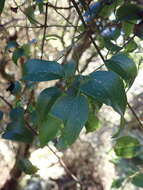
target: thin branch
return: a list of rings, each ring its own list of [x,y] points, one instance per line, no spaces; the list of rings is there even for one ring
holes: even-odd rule
[[[5,105],[6,103],[11,110],[13,107],[4,97],[0,95],[0,97],[3,101],[4,103],[5,101]]]
[[[47,29],[48,28],[53,28],[51,27],[60,28],[74,28],[72,27],[76,28],[79,26],[65,25],[60,25],[56,24],[54,25],[46,25]],[[35,26],[26,26],[20,25],[16,25],[13,27],[22,28],[32,28],[30,29],[35,28],[44,28],[45,26],[45,25]],[[6,27],[8,30],[8,28],[12,28],[13,26],[14,25]]]
[[[31,133],[32,132],[34,136],[38,136],[38,134],[36,130],[32,127],[30,125],[28,122],[28,121],[25,120],[26,126],[30,131],[31,129]]]
[[[61,9],[65,10],[68,10],[72,8],[73,8],[73,6],[65,7],[61,7],[55,6],[48,2],[48,7],[50,7],[54,9],[58,9],[63,10]]]
[[[143,130],[143,125],[140,120],[136,113],[128,101],[127,104],[132,113],[138,122],[141,129]]]
[[[44,27],[43,36],[41,48],[41,60],[43,57],[44,49],[45,41],[46,31],[47,27],[47,23],[48,9],[48,4],[47,2],[46,7],[45,18]]]
[[[59,162],[63,168],[64,168],[68,175],[69,174],[72,178],[73,180],[81,186],[83,186],[82,182],[72,173],[71,172],[67,167],[63,161],[55,151],[48,145],[47,146],[54,155],[58,158]]]
[[[84,19],[80,10],[75,0],[71,0],[71,1],[75,8],[79,16],[81,21],[82,21],[83,27],[84,25],[85,30],[89,28],[90,30],[90,28],[86,23],[84,20]],[[104,58],[104,57],[101,52],[95,41],[91,35],[89,33],[89,38],[94,46],[96,50],[103,62],[105,61]]]

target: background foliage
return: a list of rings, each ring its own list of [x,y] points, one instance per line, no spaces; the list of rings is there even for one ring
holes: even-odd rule
[[[78,0],[65,1],[63,6],[59,6],[57,1],[36,0],[26,1],[13,1],[11,5],[9,0],[0,0],[1,38],[0,72],[3,83],[9,83],[8,88],[5,88],[0,97],[2,102],[8,106],[6,110],[1,109],[0,114],[0,118],[4,125],[2,133],[2,138],[25,143],[23,151],[17,159],[13,170],[16,171],[12,177],[14,179],[20,177],[20,171],[24,171],[27,174],[33,174],[37,172],[37,168],[28,160],[30,146],[45,147],[51,141],[57,149],[62,150],[67,148],[73,144],[77,139],[82,130],[87,133],[96,131],[99,127],[100,120],[98,113],[104,103],[120,115],[120,124],[116,133],[112,136],[113,140],[113,148],[115,153],[119,158],[119,162],[121,158],[141,160],[141,164],[135,164],[135,169],[129,171],[122,177],[114,181],[111,188],[124,188],[126,183],[130,182],[138,187],[143,187],[142,176],[142,142],[138,138],[131,134],[125,132],[126,120],[125,115],[127,106],[138,121],[141,131],[143,126],[135,111],[128,101],[127,93],[130,89],[139,71],[142,60],[141,55],[135,60],[135,55],[141,52],[141,42],[143,35],[143,7],[141,1],[113,0],[88,1]],[[36,91],[43,81],[47,86],[39,92]],[[90,73],[87,69],[94,60],[94,68]],[[83,188],[81,182],[74,176],[74,180]],[[11,183],[7,181],[3,188],[4,190]],[[6,89],[10,95],[8,100],[6,96]],[[57,18],[52,17],[53,12],[57,14]],[[49,87],[49,82],[54,81]],[[14,180],[13,184],[18,183]]]

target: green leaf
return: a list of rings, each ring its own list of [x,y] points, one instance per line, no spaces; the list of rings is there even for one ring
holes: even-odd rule
[[[24,119],[24,110],[20,107],[18,107],[14,109],[10,112],[10,117],[12,121],[8,124],[6,129],[3,135],[2,134],[2,138],[10,140],[18,141],[27,143],[31,143],[33,140],[33,134],[30,129],[26,128],[26,125]]]
[[[53,115],[58,118],[62,120],[64,124],[64,128],[62,130],[62,135],[59,141],[59,147],[61,148],[65,148],[72,144],[76,140],[79,135],[79,134],[88,118],[88,103],[86,98],[82,95],[73,96],[67,95],[63,95],[63,96],[59,98],[52,108],[51,113]]]
[[[5,0],[0,0],[0,14],[1,14],[4,8],[5,2]]]
[[[113,72],[107,71],[96,71],[98,72],[94,72],[89,75],[88,79],[81,81],[80,90],[85,94],[89,96],[102,103],[104,103],[108,105],[113,107],[119,114],[123,115],[125,111],[127,101],[123,82],[117,74]]]
[[[35,18],[34,11],[35,11],[33,7],[34,6],[30,6],[26,8],[25,11],[24,11],[27,17],[31,24],[36,24],[37,22]]]
[[[128,22],[124,21],[126,22],[122,22],[122,25],[123,31],[126,37],[127,36],[131,36],[129,35],[133,34],[134,28],[134,26],[136,22],[131,21],[133,22]]]
[[[43,122],[42,120],[39,130],[39,135],[40,143],[41,147],[45,146],[50,140],[55,140],[53,139],[57,136],[56,135],[60,128],[62,123],[62,121],[56,117],[54,117],[50,115],[48,115],[44,120]]]
[[[122,21],[126,21],[135,20],[141,19],[141,15],[140,14],[142,10],[141,9],[138,5],[134,4],[126,4],[122,5],[122,6],[118,8],[116,15],[118,20]]]
[[[0,122],[3,118],[3,113],[4,112],[0,111]]]
[[[38,170],[38,168],[32,164],[29,160],[25,158],[26,159],[20,159],[18,163],[19,168],[26,174],[27,174],[31,175],[36,173]]]
[[[143,189],[143,173],[141,173],[139,174],[134,177],[133,178],[131,182],[133,182],[131,183],[138,187],[142,187]]]
[[[65,77],[65,78],[69,78],[73,76],[75,74],[76,68],[76,63],[74,61],[70,61],[69,63],[63,65],[63,69]]]
[[[46,81],[60,79],[63,77],[63,71],[62,66],[58,63],[54,61],[49,61],[37,59],[30,59],[24,64],[25,74],[23,78],[25,80],[36,82]]]
[[[114,147],[114,150],[117,156],[125,158],[132,158],[137,156],[141,147],[140,142],[139,143],[138,139],[135,138],[130,136],[123,136],[119,138],[118,138],[116,143]]]
[[[85,125],[86,131],[86,133],[92,132],[98,130],[96,129],[100,128],[100,122],[97,116],[97,114],[102,105],[103,104],[101,104],[98,102],[96,102],[91,99],[89,99],[89,116],[87,121]]]
[[[133,41],[131,41],[126,45],[125,50],[127,52],[131,52],[135,51],[138,47],[137,43],[136,42],[132,40]]]
[[[52,106],[58,97],[62,94],[61,90],[55,87],[49,87],[51,88],[47,88],[42,91],[38,97],[36,108],[38,114],[38,118],[39,122],[40,122],[44,121],[46,117],[47,117]]]
[[[16,41],[12,40],[10,40],[10,42],[9,40],[5,49],[6,51],[11,48],[16,48],[18,45]]]
[[[43,13],[44,11],[44,7],[43,9],[44,5],[43,0],[36,0],[36,3],[38,6],[40,13]]]
[[[125,121],[124,117],[121,116],[120,121],[120,125],[118,131],[111,137],[113,138],[117,138],[123,130],[125,126]]]
[[[86,133],[92,132],[95,131],[100,128],[100,122],[98,118],[95,114],[94,112],[89,112],[89,116],[88,120],[85,125],[86,129]]]
[[[21,93],[21,89],[22,89],[21,85],[19,81],[15,81],[14,83],[14,87],[11,91],[11,93],[15,95],[19,95]]]
[[[113,52],[115,52],[121,50],[122,48],[113,43],[109,40],[105,38],[104,41],[104,46],[109,50]]]
[[[23,48],[19,48],[15,49],[15,51],[13,53],[12,59],[15,64],[17,65],[17,62],[19,58],[25,55],[24,50]]]
[[[108,69],[113,71],[120,75],[126,82],[129,86],[131,86],[135,79],[137,75],[137,68],[133,60],[131,59],[126,55],[122,53],[118,54],[117,54],[113,56],[112,57],[112,58],[106,61],[105,60],[105,64]]]
[[[117,189],[121,187],[123,183],[123,181],[126,179],[124,178],[120,178],[115,180],[112,182],[111,188],[116,188]]]

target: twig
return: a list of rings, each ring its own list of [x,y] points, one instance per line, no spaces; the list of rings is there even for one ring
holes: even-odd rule
[[[8,105],[11,110],[13,107],[4,97],[0,95],[0,98]]]
[[[28,122],[28,121],[25,120],[26,125],[28,129],[30,129],[33,134],[33,135],[38,136],[38,134],[36,130],[32,127],[30,125]]]
[[[48,145],[47,146],[54,155],[58,158],[59,162],[63,168],[64,168],[68,175],[69,174],[72,178],[72,179],[76,182],[81,186],[83,186],[82,182],[72,173],[71,172],[67,167],[63,161],[55,151]]]
[[[138,122],[141,129],[143,130],[143,125],[140,120],[136,113],[128,101],[127,104],[132,113]]]
[[[75,8],[79,16],[80,20],[81,20],[83,25],[85,29],[85,30],[89,28],[90,30],[90,28],[85,22],[81,12],[76,2],[74,1],[76,0],[71,0],[71,1]],[[89,33],[89,38],[94,46],[97,52],[101,58],[104,63],[104,60],[105,62],[104,57],[101,52],[95,41],[91,35]]]
[[[45,18],[44,27],[43,36],[41,48],[41,60],[43,57],[44,49],[45,41],[46,31],[47,27],[47,23],[48,9],[48,4],[47,2],[46,7]]]
[[[61,7],[55,6],[48,2],[48,7],[55,9],[58,9],[63,10],[61,9],[66,10],[68,10],[72,8],[73,8],[73,6],[65,7]]]

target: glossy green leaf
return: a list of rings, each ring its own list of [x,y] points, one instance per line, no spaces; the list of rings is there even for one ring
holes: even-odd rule
[[[138,187],[142,187],[143,189],[143,173],[141,173],[139,174],[134,177],[133,178],[131,182],[133,182],[131,183]]]
[[[4,8],[5,2],[5,0],[0,0],[0,14],[1,14]]]
[[[49,61],[37,59],[30,59],[24,64],[25,74],[23,78],[25,80],[36,82],[46,81],[60,79],[64,76],[62,66],[58,63],[54,61]]]
[[[116,15],[118,20],[123,21],[136,20],[141,19],[141,15],[140,14],[142,10],[141,9],[138,5],[134,4],[126,4],[122,5],[122,6],[118,8]]]
[[[120,75],[126,82],[129,86],[131,86],[135,79],[137,75],[137,69],[136,65],[132,59],[131,59],[126,55],[122,53],[118,54],[117,54],[113,56],[109,60],[105,61],[105,65],[106,65],[108,69],[113,71]]]
[[[72,144],[76,140],[79,135],[79,134],[88,118],[88,103],[86,98],[82,95],[73,96],[67,95],[63,95],[65,96],[60,97],[54,105],[51,111],[51,114],[58,118],[59,118],[63,121],[64,125],[64,127],[62,130],[62,135],[59,142],[59,147],[61,148],[65,148]]]
[[[4,133],[2,136],[2,138],[10,140],[18,141],[27,143],[31,143],[33,140],[33,134],[30,129],[27,128],[24,120],[24,110],[20,107],[16,107],[18,108],[13,109],[10,113],[11,122],[8,124]]]
[[[54,103],[58,97],[62,94],[61,90],[55,87],[49,87],[51,88],[47,88],[42,91],[38,97],[36,108],[38,114],[38,118],[39,122],[40,122],[44,121],[47,116],[48,115],[51,108]]]
[[[39,131],[39,135],[40,143],[41,147],[45,146],[50,140],[54,140],[54,137],[55,139],[57,133],[61,127],[62,121],[56,117],[54,117],[50,115],[48,115],[40,124]]]
[[[125,158],[132,158],[137,156],[141,147],[140,142],[139,143],[138,139],[135,138],[130,136],[123,136],[119,138],[118,138],[114,147],[114,150],[117,156]]]
[[[38,168],[32,164],[29,160],[25,158],[26,159],[20,159],[18,163],[19,168],[26,174],[27,174],[31,175],[36,173],[38,170]]]
[[[125,111],[127,101],[123,82],[117,74],[113,72],[107,71],[98,71],[90,74],[87,80],[83,81],[81,80],[80,90],[87,95],[102,103],[104,103],[108,105],[113,107],[119,114],[123,115]]]

